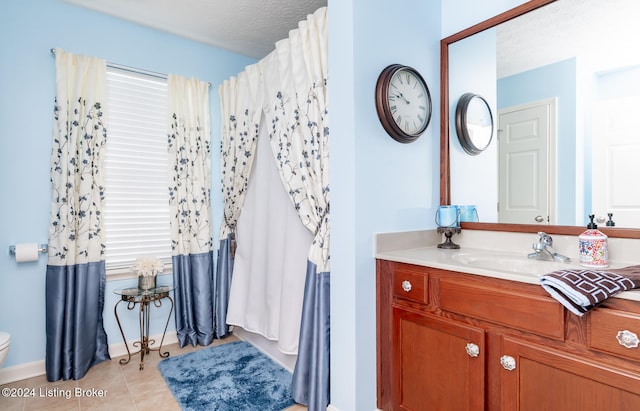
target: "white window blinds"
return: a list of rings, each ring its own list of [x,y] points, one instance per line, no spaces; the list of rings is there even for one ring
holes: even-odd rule
[[[171,262],[168,186],[167,99],[167,80],[110,67],[107,71],[108,131],[104,163],[105,173],[104,227],[106,239],[106,266],[108,275],[127,272],[136,258],[149,256],[161,259],[167,268]]]

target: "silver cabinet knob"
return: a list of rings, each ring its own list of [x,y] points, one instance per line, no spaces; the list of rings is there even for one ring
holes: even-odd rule
[[[618,331],[616,338],[618,340],[619,344],[627,348],[637,348],[639,344],[639,339],[636,333],[634,333],[628,330]]]
[[[500,363],[505,370],[511,371],[515,369],[516,367],[516,362],[514,358],[510,356],[506,355],[505,355],[500,358]]]
[[[540,215],[539,215],[534,218],[536,222],[542,222],[544,221],[544,217]]]
[[[606,219],[606,218],[602,216],[598,216],[596,219],[596,222],[601,223],[605,223]]]
[[[480,352],[479,346],[473,343],[468,343],[465,348],[465,349],[467,353],[470,357],[478,357],[478,356]]]
[[[403,281],[402,282],[402,289],[406,292],[410,292],[412,288],[412,285],[410,281],[406,280],[405,280]]]

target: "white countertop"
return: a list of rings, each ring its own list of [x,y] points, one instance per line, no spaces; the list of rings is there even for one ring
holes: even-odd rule
[[[440,238],[429,231],[422,232],[396,233],[380,238],[386,234],[377,235],[376,242],[375,258],[380,259],[478,275],[532,284],[539,284],[539,278],[543,275],[564,268],[585,268],[578,264],[576,258],[568,263],[535,260],[527,258],[527,252],[502,251],[464,246],[459,249],[441,249],[436,246]],[[640,301],[640,290],[619,293],[613,297]],[[610,262],[609,268],[618,268],[631,265],[625,262]],[[390,240],[396,245],[401,237],[401,248],[389,247]],[[415,247],[415,242],[407,238],[413,237],[421,243],[428,245]]]

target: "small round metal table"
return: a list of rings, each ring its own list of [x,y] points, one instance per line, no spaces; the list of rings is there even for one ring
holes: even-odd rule
[[[144,370],[144,356],[149,354],[152,351],[158,351],[159,356],[166,359],[169,355],[168,351],[163,353],[161,349],[174,306],[174,303],[169,294],[174,288],[170,286],[159,286],[154,288],[143,290],[136,287],[115,290],[114,293],[120,295],[121,299],[117,302],[114,308],[115,316],[127,351],[128,357],[120,360],[120,364],[128,364],[132,356],[140,353],[140,360],[139,369]],[[132,310],[138,307],[139,311],[140,340],[133,342],[133,347],[139,347],[138,351],[132,353],[129,348],[124,332],[121,325],[117,310],[118,305],[123,302],[127,302],[126,306],[128,310]],[[150,308],[152,302],[154,307],[159,308],[163,305],[163,299],[168,299],[171,304],[171,306],[160,342],[158,348],[151,348],[151,345],[155,344],[155,340],[149,338]]]

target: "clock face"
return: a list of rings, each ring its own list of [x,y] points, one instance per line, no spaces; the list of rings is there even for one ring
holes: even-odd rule
[[[431,118],[432,106],[429,90],[424,80],[416,70],[408,66],[393,64],[386,67],[379,76],[376,85],[375,101],[378,117],[384,129],[392,138],[401,143],[410,143],[416,140],[427,128]]]
[[[411,69],[407,68],[402,68],[395,72],[390,80],[387,97],[390,111],[394,122],[404,133],[410,136],[418,136],[425,130],[429,122],[431,113],[430,100],[429,94],[423,79],[415,72]]]

